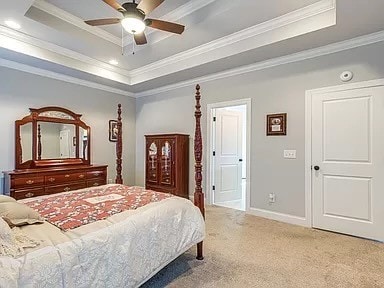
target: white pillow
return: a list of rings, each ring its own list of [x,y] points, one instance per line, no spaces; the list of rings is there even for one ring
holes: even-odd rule
[[[9,196],[4,195],[0,195],[0,203],[7,202],[15,202],[17,201],[13,198]]]
[[[44,219],[40,216],[38,212],[34,210],[25,204],[14,201],[10,202],[4,202],[0,203],[0,217],[3,217],[8,224],[13,224],[9,226],[18,226],[29,225],[39,223],[43,223]]]

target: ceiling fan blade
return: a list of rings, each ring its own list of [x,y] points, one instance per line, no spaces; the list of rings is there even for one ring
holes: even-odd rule
[[[149,27],[178,34],[182,34],[184,30],[185,27],[182,25],[175,23],[165,21],[154,19],[146,19],[146,23]]]
[[[113,8],[120,12],[123,12],[127,10],[123,8],[119,3],[114,0],[103,0],[104,2]]]
[[[160,4],[164,2],[164,0],[141,0],[137,7],[137,8],[141,10],[147,15],[160,5]]]
[[[98,26],[105,25],[116,24],[120,23],[121,20],[117,18],[110,18],[106,19],[99,19],[83,21],[87,24],[93,26]]]
[[[138,34],[134,34],[134,39],[137,45],[143,45],[147,43],[147,40],[145,35],[143,31],[142,33]]]

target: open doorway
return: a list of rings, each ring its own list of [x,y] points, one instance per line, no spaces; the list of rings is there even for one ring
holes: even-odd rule
[[[208,110],[210,117],[208,126],[209,134],[209,148],[210,152],[209,163],[209,176],[210,190],[208,203],[216,205],[244,211],[248,210],[249,196],[249,180],[247,176],[249,176],[249,142],[250,138],[248,124],[250,120],[249,114],[250,106],[250,99],[246,100],[212,104],[208,105]]]

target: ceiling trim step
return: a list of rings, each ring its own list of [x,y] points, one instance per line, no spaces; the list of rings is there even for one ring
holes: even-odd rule
[[[117,37],[110,33],[100,28],[88,25],[89,24],[84,23],[84,20],[77,17],[49,3],[43,0],[36,0],[32,6],[47,13],[64,21],[71,24],[96,36],[119,46],[120,47],[122,46],[121,42],[122,42],[121,38]]]
[[[4,59],[0,59],[0,66],[20,71],[37,75],[49,78],[66,82],[83,86],[100,90],[112,93],[130,97],[134,98],[134,94],[130,92],[119,89],[114,88],[109,86],[100,84],[95,82],[84,80],[66,75],[35,67]]]
[[[266,69],[278,66],[310,59],[327,55],[359,47],[377,43],[384,41],[384,31],[374,33],[370,34],[339,42],[316,48],[296,53],[289,55],[268,60],[232,69],[216,73],[169,85],[137,93],[135,93],[135,98],[150,96],[196,84],[197,83],[202,83],[221,79],[244,74]]]
[[[193,67],[260,47],[300,35],[331,26],[336,24],[336,7],[335,0],[323,0],[313,4],[291,12],[281,16],[259,24],[199,46],[179,53],[152,63],[130,71],[131,81],[132,85],[147,81],[162,76],[177,72],[187,67]]]

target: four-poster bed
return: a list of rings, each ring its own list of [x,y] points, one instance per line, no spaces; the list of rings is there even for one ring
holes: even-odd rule
[[[195,118],[195,132],[194,147],[195,169],[195,182],[194,203],[200,210],[205,219],[205,211],[204,194],[202,191],[202,153],[203,147],[202,143],[201,126],[200,122],[202,113],[201,112],[201,106],[200,102],[201,98],[200,90],[200,86],[198,83],[196,86],[195,101],[196,101],[194,114]],[[118,104],[118,109],[117,126],[118,130],[116,148],[116,179],[115,183],[123,184],[122,175],[122,145],[123,147],[122,138],[122,131],[121,104]],[[203,260],[203,242],[197,243],[197,260]]]
[[[118,105],[118,134],[116,146],[116,184],[111,184],[67,192],[24,199],[19,201],[38,211],[45,219],[44,223],[37,225],[28,225],[21,227],[22,233],[38,241],[41,246],[26,249],[24,254],[17,258],[0,255],[0,283],[8,287],[30,286],[39,283],[39,287],[138,287],[181,254],[197,244],[197,259],[203,259],[202,241],[205,235],[204,218],[204,195],[201,187],[202,173],[202,144],[200,122],[200,87],[196,85],[196,126],[194,147],[195,157],[195,176],[196,184],[194,196],[194,206],[190,200],[133,186],[129,187],[122,184],[122,133],[121,104]],[[122,205],[131,205],[129,210],[120,209]],[[84,210],[87,205],[95,211]]]

